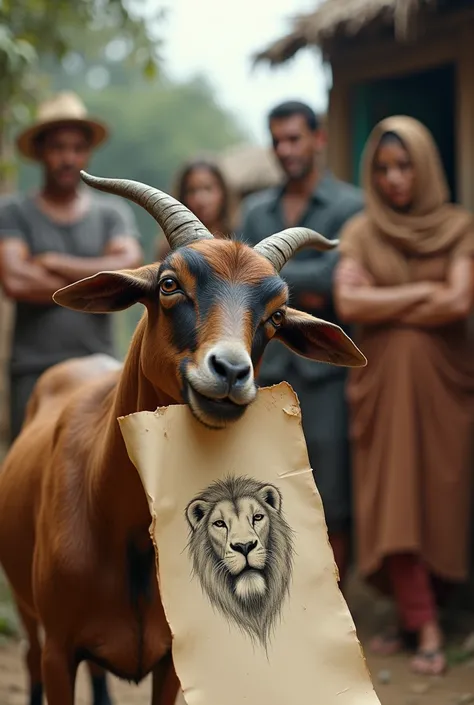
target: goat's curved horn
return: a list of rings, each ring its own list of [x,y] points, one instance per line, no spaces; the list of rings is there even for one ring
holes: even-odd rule
[[[292,256],[301,249],[307,246],[312,246],[318,250],[325,251],[336,248],[339,244],[339,240],[329,240],[317,232],[307,228],[294,227],[283,230],[264,239],[254,246],[254,250],[267,258],[273,265],[278,273]]]
[[[81,177],[86,184],[98,190],[115,194],[131,200],[145,209],[158,223],[162,229],[172,250],[184,246],[201,239],[212,239],[213,235],[191,211],[171,196],[155,188],[139,182],[130,180],[95,177],[81,170]]]

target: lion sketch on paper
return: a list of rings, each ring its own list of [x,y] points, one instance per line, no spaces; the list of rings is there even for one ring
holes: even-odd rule
[[[228,619],[236,624],[254,640],[258,640],[265,648],[289,590],[292,575],[293,557],[293,533],[282,514],[282,495],[277,487],[246,477],[231,477],[221,481],[216,481],[188,504],[185,511],[191,532],[188,547],[193,566],[193,572],[211,603]]]

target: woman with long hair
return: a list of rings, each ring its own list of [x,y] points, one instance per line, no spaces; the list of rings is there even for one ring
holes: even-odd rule
[[[229,235],[232,229],[232,196],[223,174],[218,165],[210,159],[204,158],[198,158],[186,163],[178,173],[174,190],[175,197],[195,214],[215,237],[221,237]],[[166,242],[160,242],[158,246],[158,259],[161,260],[167,253],[169,249]]]
[[[421,123],[404,115],[385,119],[374,128],[366,147],[362,167],[367,208],[348,223],[341,235],[341,257],[335,279],[335,299],[341,318],[359,325],[359,344],[368,359],[368,367],[351,372],[347,389],[351,415],[358,564],[361,575],[381,585],[383,579],[395,600],[399,620],[392,630],[373,639],[372,649],[386,655],[401,649],[403,632],[415,634],[419,646],[410,665],[416,673],[438,675],[447,667],[438,613],[440,590],[467,578],[471,482],[471,435],[473,423],[474,359],[466,328],[473,301],[474,222],[471,213],[449,202],[449,193],[438,150],[429,131]]]

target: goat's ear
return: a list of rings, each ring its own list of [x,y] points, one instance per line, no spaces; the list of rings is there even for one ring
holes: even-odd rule
[[[133,270],[104,271],[76,282],[56,291],[53,296],[53,300],[58,304],[66,308],[85,312],[98,313],[104,313],[123,310],[138,302],[144,303],[155,291],[156,275],[156,265],[152,265]]]
[[[335,365],[349,367],[364,367],[368,362],[363,354],[339,326],[314,317],[301,311],[289,308],[287,310],[285,323],[277,332],[275,337],[297,353],[302,356],[312,360],[329,363]]]

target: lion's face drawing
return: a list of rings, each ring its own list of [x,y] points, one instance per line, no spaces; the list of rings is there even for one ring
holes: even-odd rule
[[[194,570],[212,604],[241,628],[266,646],[272,628],[279,614],[290,583],[293,557],[292,532],[282,515],[282,499],[280,491],[273,485],[260,483],[250,478],[240,477],[215,483],[187,505],[186,514],[191,530],[189,548]]]
[[[266,487],[255,498],[243,497],[236,499],[235,504],[226,499],[217,503],[209,514],[208,525],[209,540],[215,555],[231,576],[234,576],[235,595],[243,601],[265,593],[266,586],[263,572],[267,561],[267,549],[270,525],[268,498],[276,508],[280,505],[279,498],[274,489]],[[205,508],[197,501],[192,511]]]

